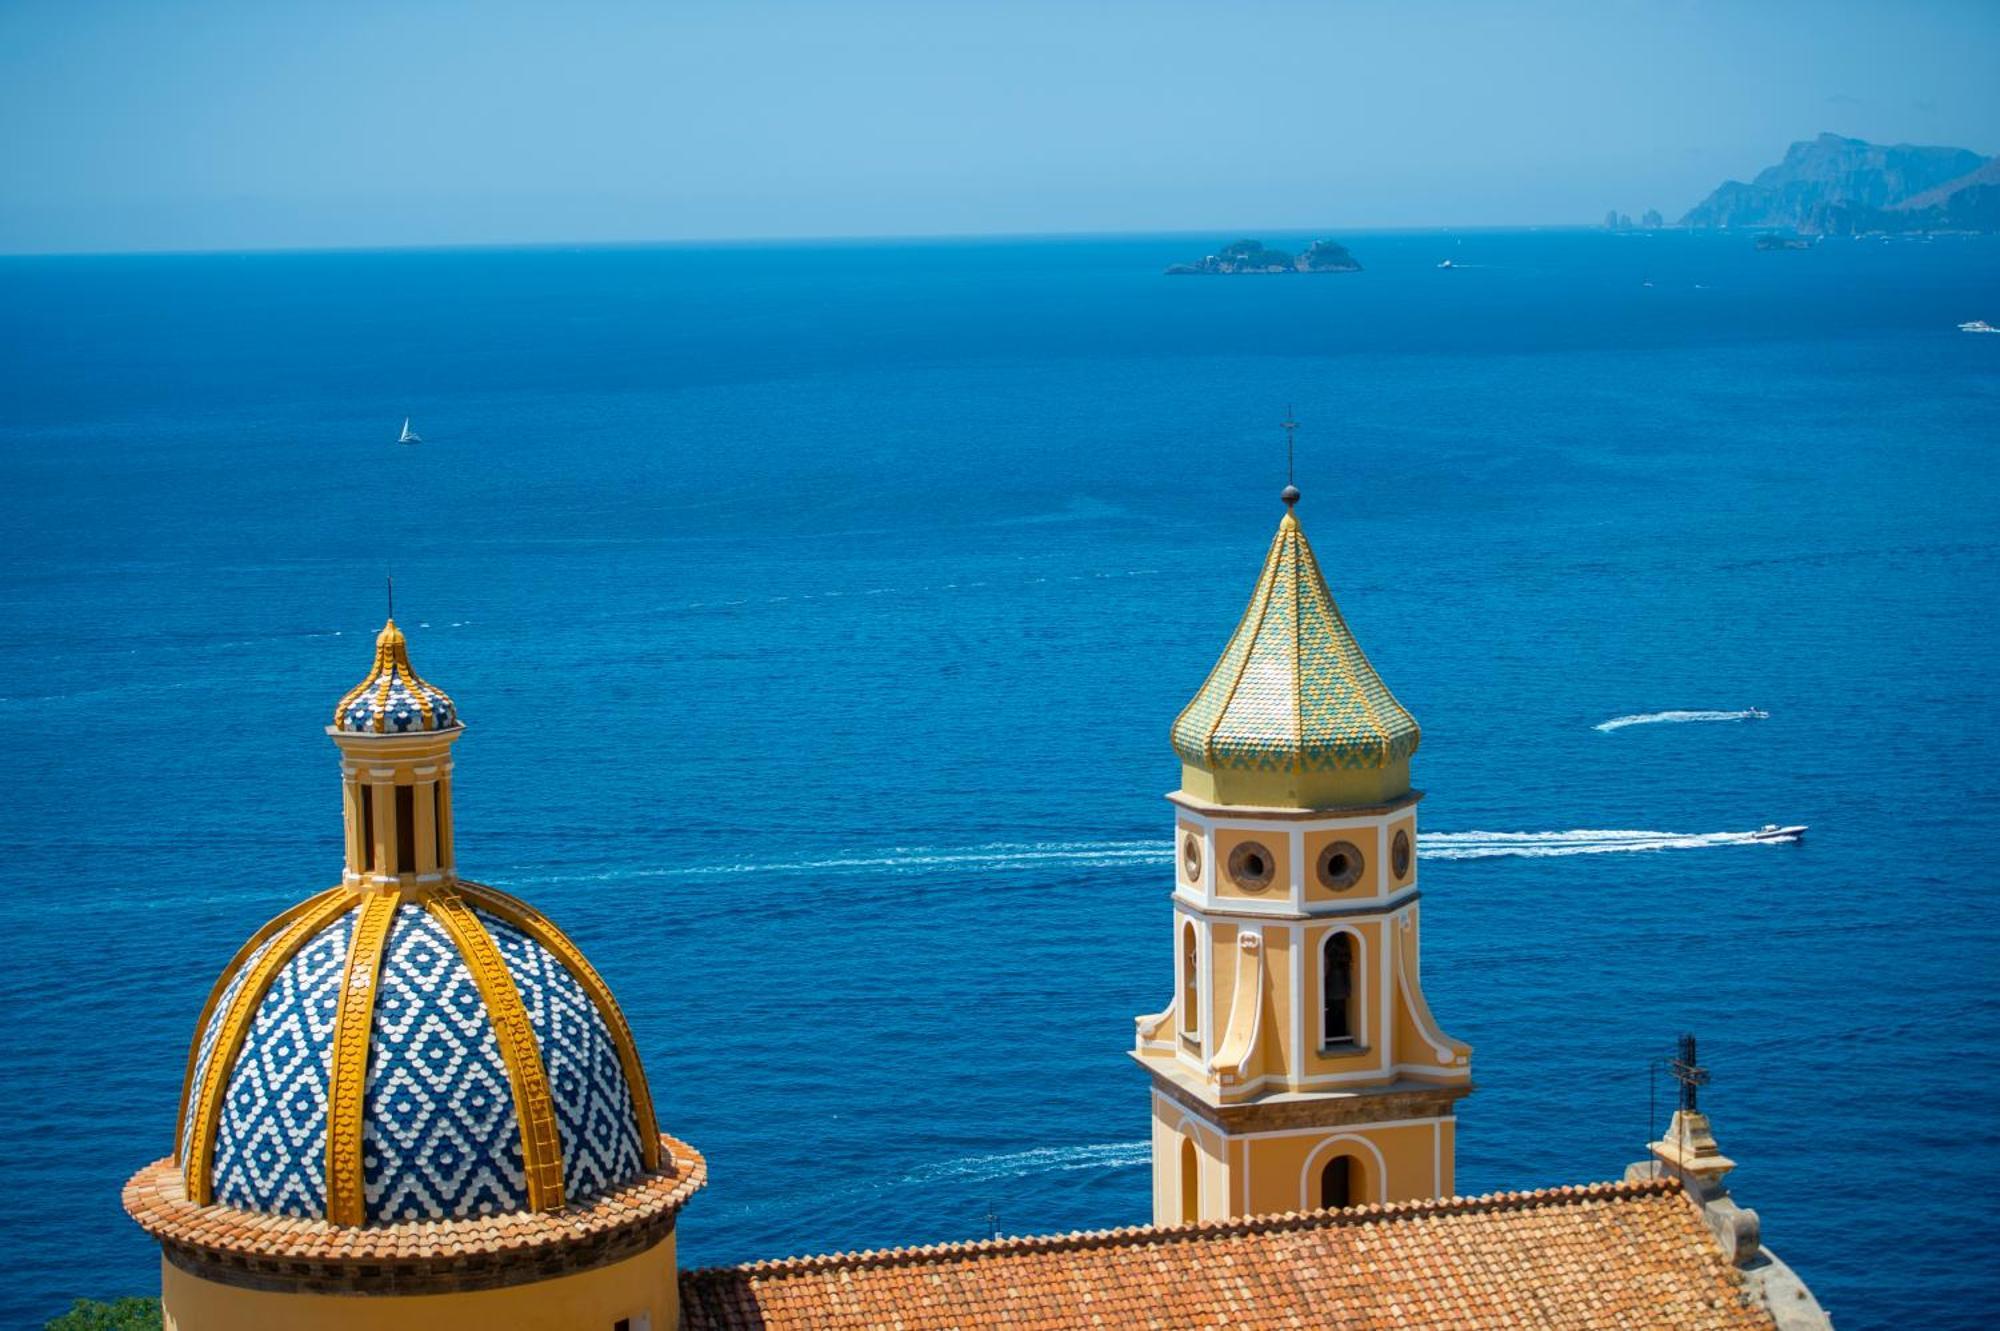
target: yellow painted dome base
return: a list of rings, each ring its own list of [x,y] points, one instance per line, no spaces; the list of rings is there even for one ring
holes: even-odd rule
[[[387,1331],[574,1331],[578,1328],[651,1327],[655,1331],[673,1331],[680,1320],[675,1235],[670,1231],[649,1249],[609,1264],[524,1285],[458,1292],[363,1296],[335,1291],[257,1289],[210,1279],[162,1260],[163,1331]]]
[[[1325,770],[1321,771],[1220,769],[1213,771],[1183,763],[1181,790],[1190,797],[1212,804],[1295,809],[1334,809],[1378,806],[1410,793],[1409,761],[1404,758],[1379,768]]]

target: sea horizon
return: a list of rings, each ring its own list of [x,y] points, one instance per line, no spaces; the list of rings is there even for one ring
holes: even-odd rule
[[[1600,222],[1417,224],[1401,226],[1329,227],[1287,226],[1089,230],[762,235],[610,240],[521,240],[370,245],[281,245],[213,248],[0,250],[0,260],[55,258],[107,258],[252,257],[266,255],[410,254],[474,252],[563,252],[765,248],[839,249],[852,247],[951,246],[960,244],[1156,240],[1209,237],[1218,245],[1242,238],[1399,237],[1439,234],[1531,234],[1594,233],[1636,236],[1675,232],[1740,239],[1752,233],[1785,228],[1701,228],[1669,222],[1657,227],[1636,226],[1613,233]],[[1825,241],[1876,240],[1874,236],[1835,236]],[[1897,237],[1898,241],[1922,241],[1925,232]],[[1938,238],[1952,238],[1973,233],[1937,232]]]

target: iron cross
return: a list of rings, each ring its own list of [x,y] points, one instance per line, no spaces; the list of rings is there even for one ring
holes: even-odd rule
[[[1698,1087],[1710,1083],[1710,1071],[1697,1063],[1696,1038],[1692,1033],[1680,1036],[1678,1057],[1668,1065],[1669,1072],[1680,1084],[1680,1109],[1691,1113],[1698,1111]]]

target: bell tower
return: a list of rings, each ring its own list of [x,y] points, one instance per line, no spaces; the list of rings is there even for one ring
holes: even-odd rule
[[[1409,784],[1420,729],[1376,674],[1340,614],[1295,514],[1299,491],[1285,487],[1286,508],[1245,613],[1206,681],[1172,726],[1171,741],[1184,767],[1181,788],[1167,797],[1175,809],[1175,880],[1172,896],[1173,1000],[1164,1011],[1139,1018],[1133,1055],[1151,1074],[1155,1224],[1452,1195],[1455,1102],[1471,1090],[1468,1046],[1441,1033],[1424,1000],[1419,974],[1418,793]]]

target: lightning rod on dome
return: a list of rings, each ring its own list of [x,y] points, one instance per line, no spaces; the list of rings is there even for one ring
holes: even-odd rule
[[[1292,406],[1288,403],[1285,419],[1280,423],[1286,434],[1287,446],[1287,483],[1281,494],[1281,498],[1288,508],[1295,506],[1301,495],[1295,483],[1294,474],[1294,454],[1295,432],[1298,426]]]

